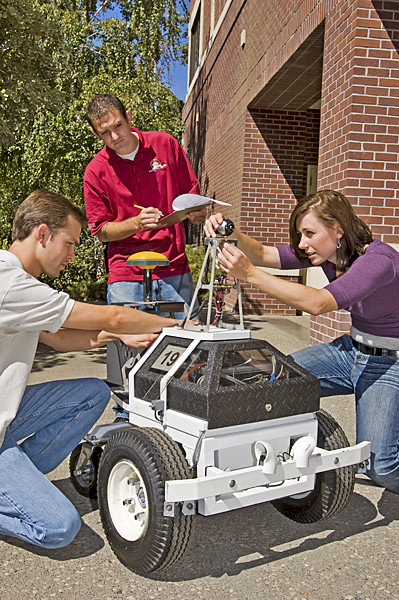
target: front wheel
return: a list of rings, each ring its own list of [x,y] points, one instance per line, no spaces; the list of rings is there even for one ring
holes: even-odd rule
[[[315,478],[315,488],[309,492],[272,501],[275,508],[285,516],[297,522],[304,523],[311,523],[328,519],[342,511],[350,501],[353,491],[355,479],[355,466],[348,466],[317,474]],[[346,436],[339,424],[325,410],[321,410],[316,413],[318,421],[318,447],[328,450],[333,450],[349,446]]]
[[[150,428],[132,428],[115,433],[107,443],[103,453],[99,468],[98,485],[98,497],[100,513],[104,531],[112,549],[120,561],[128,568],[135,572],[143,574],[169,566],[179,559],[187,548],[193,524],[193,516],[183,516],[179,507],[174,517],[164,517],[165,481],[172,479],[182,479],[190,477],[188,466],[184,456],[178,445],[165,432]]]

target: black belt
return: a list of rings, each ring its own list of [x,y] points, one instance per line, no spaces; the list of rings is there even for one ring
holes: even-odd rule
[[[381,356],[386,355],[396,360],[399,360],[399,351],[395,350],[369,346],[357,341],[352,338],[352,342],[355,348],[364,354],[371,355]]]

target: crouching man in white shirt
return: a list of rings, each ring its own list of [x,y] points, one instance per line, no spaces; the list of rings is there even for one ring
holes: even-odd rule
[[[176,324],[175,320],[150,315],[140,311],[114,305],[93,305],[74,301],[65,293],[56,291],[35,278],[42,273],[55,278],[74,257],[74,250],[79,241],[82,226],[86,224],[85,215],[64,196],[44,190],[36,190],[18,207],[13,224],[13,242],[8,252],[0,249],[0,533],[21,539],[45,548],[59,548],[71,542],[80,528],[80,518],[72,503],[44,476],[62,462],[96,422],[110,399],[109,387],[102,381],[94,378],[58,381],[26,386],[39,340],[59,351],[73,351],[94,348],[119,338],[130,346],[147,346],[164,327]]]

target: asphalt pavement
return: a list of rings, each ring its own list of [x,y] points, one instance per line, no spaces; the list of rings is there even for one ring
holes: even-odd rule
[[[210,517],[197,516],[195,528],[187,554],[173,567],[145,577],[132,573],[117,560],[106,541],[101,525],[97,502],[78,495],[69,480],[68,460],[64,462],[48,477],[75,505],[82,518],[82,528],[73,542],[65,549],[46,551],[11,538],[0,536],[0,600],[62,599],[75,600],[170,600],[174,599],[189,600],[399,600],[398,576],[399,560],[398,540],[399,526],[399,497],[375,485],[363,475],[357,475],[354,494],[348,507],[336,517],[328,521],[303,526],[285,518],[268,503]],[[106,349],[99,349],[88,352],[59,354],[40,345],[31,375],[30,383],[84,376],[106,377]],[[266,339],[285,354],[307,346],[309,337],[307,317],[253,316],[245,320],[255,337]],[[336,418],[354,444],[355,418],[353,396],[324,399],[321,405]],[[100,422],[110,422],[113,415],[110,404]]]

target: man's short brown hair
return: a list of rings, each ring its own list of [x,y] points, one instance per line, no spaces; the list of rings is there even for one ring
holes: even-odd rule
[[[29,237],[34,228],[42,224],[46,224],[53,235],[60,229],[66,227],[69,215],[75,219],[84,227],[87,225],[87,220],[83,211],[62,194],[56,193],[46,190],[36,190],[29,195],[20,205],[16,212],[13,223],[12,234],[12,241],[21,241]]]
[[[88,104],[86,110],[86,119],[95,131],[95,127],[92,121],[99,119],[115,108],[127,121],[126,109],[121,100],[116,96],[112,94],[97,94]]]

